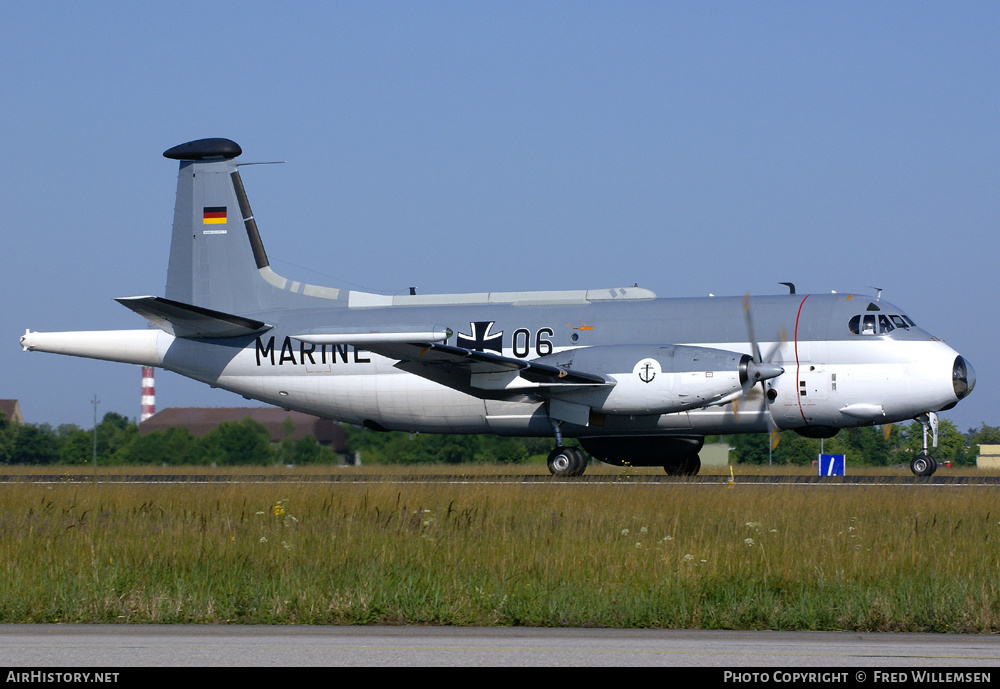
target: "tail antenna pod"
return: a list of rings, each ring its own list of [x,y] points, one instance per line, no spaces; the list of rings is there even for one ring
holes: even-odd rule
[[[207,138],[189,142],[172,147],[163,153],[165,158],[182,161],[202,161],[229,160],[237,157],[242,154],[242,149],[236,142],[225,138]]]

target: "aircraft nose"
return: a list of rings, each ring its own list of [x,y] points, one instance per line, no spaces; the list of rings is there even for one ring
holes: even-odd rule
[[[975,372],[971,364],[961,356],[957,356],[954,362],[953,369],[953,389],[958,399],[962,399],[972,392],[976,382]]]

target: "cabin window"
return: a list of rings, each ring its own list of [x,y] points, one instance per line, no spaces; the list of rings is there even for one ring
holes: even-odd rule
[[[857,315],[851,318],[849,322],[849,329],[853,334],[872,335],[876,334],[876,316],[873,314]]]
[[[914,323],[909,317],[904,315],[876,314],[854,315],[849,321],[849,329],[852,334],[869,335],[886,334],[897,328],[908,329],[912,327],[916,327]]]

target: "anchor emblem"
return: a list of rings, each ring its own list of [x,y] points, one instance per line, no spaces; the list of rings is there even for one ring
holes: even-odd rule
[[[647,358],[637,363],[632,372],[637,375],[640,381],[646,384],[651,383],[656,377],[660,373],[661,369],[659,362],[651,358]]]
[[[645,383],[649,383],[655,378],[656,374],[652,369],[653,367],[651,363],[647,362],[641,367],[639,374],[639,379]]]

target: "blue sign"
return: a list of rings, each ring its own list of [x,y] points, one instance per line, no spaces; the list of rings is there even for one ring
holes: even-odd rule
[[[845,455],[841,454],[819,454],[818,472],[819,476],[845,476]]]

